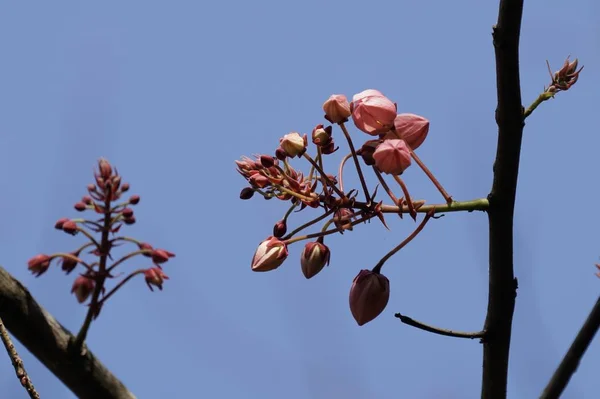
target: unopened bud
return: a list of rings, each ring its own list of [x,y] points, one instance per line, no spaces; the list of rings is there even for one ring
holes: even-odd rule
[[[358,275],[354,278],[350,292],[349,298],[350,310],[359,327],[374,319],[383,312],[389,300],[390,290],[389,280],[384,275],[368,270],[361,270]]]
[[[140,200],[140,196],[138,195],[132,195],[129,199],[129,203],[133,205],[137,205],[138,204]]]
[[[273,235],[278,238],[282,237],[286,234],[287,230],[287,225],[285,220],[279,220],[274,226],[273,231]]]
[[[308,280],[320,272],[324,267],[324,266],[329,264],[330,258],[330,252],[329,248],[319,241],[315,242],[310,242],[306,244],[301,255],[301,268],[304,275]]]

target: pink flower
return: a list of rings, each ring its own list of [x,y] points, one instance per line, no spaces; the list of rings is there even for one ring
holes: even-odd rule
[[[390,140],[385,140],[378,146],[373,154],[376,167],[382,172],[389,174],[398,175],[402,174],[404,170],[410,166],[411,160],[410,150],[404,140],[394,139],[388,139]]]
[[[376,318],[385,308],[389,300],[390,290],[389,281],[384,275],[367,270],[361,270],[354,280],[350,292],[349,299],[350,309],[355,320],[361,326]]]
[[[302,156],[306,150],[307,143],[307,139],[306,134],[303,138],[298,132],[291,132],[283,137],[280,141],[280,147],[284,150],[288,157]]]
[[[322,270],[324,266],[329,264],[330,258],[330,249],[322,243],[318,241],[316,242],[308,242],[305,246],[301,256],[301,266],[304,276],[309,279],[317,274]]]
[[[323,109],[325,113],[325,117],[329,122],[334,123],[341,123],[346,121],[351,115],[350,106],[346,96],[338,94],[335,94],[330,96],[328,100],[327,99],[323,105]]]
[[[276,237],[270,236],[259,245],[253,257],[251,265],[252,271],[259,272],[264,272],[276,269],[284,262],[288,255],[287,245]]]
[[[376,135],[388,132],[393,126],[397,111],[397,106],[380,92],[376,90],[366,90],[362,92],[354,95],[352,103],[350,107],[354,123],[359,130],[371,135]]]
[[[94,280],[88,277],[84,276],[79,276],[74,282],[72,288],[71,293],[74,293],[79,303],[85,302],[90,295],[94,291],[95,285]]]
[[[429,129],[429,121],[425,118],[421,116],[409,113],[404,113],[396,116],[394,123],[396,133],[404,140],[405,140],[409,147],[414,150],[418,148],[424,141],[427,136]]]
[[[158,267],[153,267],[155,268],[145,269],[144,274],[145,280],[150,290],[153,291],[152,284],[160,289],[158,290],[162,290],[162,286],[163,282],[170,278]]]
[[[47,255],[43,254],[40,254],[35,256],[28,261],[28,269],[37,277],[46,272],[50,265],[51,258]]]

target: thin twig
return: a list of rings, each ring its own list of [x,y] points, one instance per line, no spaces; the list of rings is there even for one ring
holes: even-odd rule
[[[39,399],[40,396],[34,387],[24,367],[23,361],[18,354],[13,344],[1,318],[0,319],[0,337],[10,358],[18,379],[29,395],[30,398]]]
[[[595,305],[577,335],[563,359],[539,399],[550,399],[559,398],[577,369],[582,358],[600,327],[600,298],[598,298]]]
[[[371,203],[371,199],[361,167],[350,135],[347,130],[343,122],[339,123],[339,125],[342,130],[347,141],[349,145],[355,165],[364,193],[367,203]]]
[[[418,321],[411,318],[400,313],[396,313],[395,317],[399,318],[402,322],[406,324],[428,332],[440,335],[459,338],[463,338],[474,339],[478,338],[483,339],[485,335],[485,331],[471,332],[463,332],[440,328],[429,325]]]

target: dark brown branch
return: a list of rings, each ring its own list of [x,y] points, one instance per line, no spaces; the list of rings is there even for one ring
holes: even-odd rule
[[[40,397],[38,393],[35,389],[24,367],[23,361],[18,354],[7,331],[1,318],[0,319],[0,338],[2,341],[11,360],[11,362],[15,370],[16,375],[21,384],[26,390],[30,398],[35,399],[39,399]]]
[[[539,399],[550,399],[559,398],[577,369],[580,362],[590,344],[600,327],[600,298],[599,298],[566,354]]]
[[[519,68],[519,43],[523,4],[523,0],[500,0],[498,23],[493,27],[493,42],[495,49],[497,84],[497,99],[496,120],[498,127],[498,141],[492,190],[488,197],[490,205],[488,210],[489,224],[489,286],[487,314],[484,327],[486,334],[483,357],[482,399],[506,398],[507,378],[511,333],[517,285],[513,269],[513,220],[524,118],[521,100]]]
[[[425,324],[402,314],[396,312],[395,317],[399,318],[402,322],[406,324],[425,331],[440,335],[459,338],[465,338],[472,339],[479,338],[483,339],[485,335],[485,331],[473,332],[463,332],[440,328]]]
[[[69,348],[69,342],[75,339],[73,335],[67,330],[51,315],[36,302],[27,289],[0,266],[0,316],[11,333],[79,398],[94,399],[131,399],[136,397],[83,345],[84,354],[75,358]]]

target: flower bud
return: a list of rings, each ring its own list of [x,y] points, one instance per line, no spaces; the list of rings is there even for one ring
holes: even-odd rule
[[[287,157],[287,155],[284,149],[281,146],[277,148],[275,152],[275,155],[278,160],[285,161]]]
[[[129,218],[133,217],[134,212],[132,208],[126,207],[121,212],[122,216],[125,218]]]
[[[280,145],[287,155],[287,156],[292,158],[294,157],[303,155],[306,150],[307,143],[307,139],[306,134],[303,138],[298,132],[291,132],[283,137],[280,141]]]
[[[328,100],[327,99],[323,105],[323,109],[325,113],[325,119],[332,123],[341,123],[346,121],[351,116],[350,105],[345,95],[335,94],[330,96]]]
[[[367,270],[361,270],[358,275],[354,278],[350,292],[349,299],[350,309],[353,316],[359,326],[361,326],[376,318],[385,308],[389,300],[390,290],[389,281],[384,275]]]
[[[78,227],[76,223],[71,220],[66,220],[62,225],[62,230],[67,233],[73,235],[77,234],[78,230]]]
[[[121,185],[121,192],[123,193],[127,192],[130,188],[130,184],[126,182]]]
[[[59,261],[62,265],[61,264],[61,269],[67,274],[71,273],[76,267],[78,263],[79,262],[71,257],[67,257],[63,256]],[[78,259],[79,255],[79,251],[71,253],[71,255]]]
[[[140,196],[138,195],[133,195],[128,199],[129,203],[133,205],[137,205],[138,204],[140,200]]]
[[[348,217],[354,213],[350,209],[346,208],[342,208],[334,213],[333,221],[334,219],[334,225],[339,229],[344,230],[348,230],[353,231],[352,221],[350,217]]]
[[[112,174],[112,168],[110,164],[106,159],[102,158],[100,158],[98,162],[98,166],[100,177],[102,177],[102,179],[106,180],[110,179],[110,178]]]
[[[152,284],[160,289],[158,290],[162,290],[162,286],[163,282],[169,278],[160,268],[156,267],[155,268],[151,268],[144,271],[145,280],[150,290],[153,291]]]
[[[70,220],[71,219],[65,218],[60,218],[55,224],[55,229],[62,230],[63,228],[64,223]]]
[[[28,270],[32,272],[36,277],[38,277],[47,271],[50,265],[51,258],[47,255],[43,254],[39,254],[31,258],[28,262]]]
[[[87,276],[79,276],[74,282],[72,288],[71,293],[74,293],[79,303],[85,302],[90,295],[94,290],[95,286],[95,281]]]
[[[261,155],[260,157],[260,161],[261,165],[265,167],[265,168],[269,168],[275,165],[276,164],[276,160],[272,156],[266,155]]]
[[[240,193],[240,199],[245,200],[247,200],[253,197],[254,193],[255,192],[253,188],[249,187],[245,187]]]
[[[370,140],[365,142],[361,148],[357,151],[357,155],[361,156],[364,162],[367,166],[371,166],[375,164],[375,161],[373,157],[373,154],[378,145],[381,143],[381,140]]]
[[[329,248],[319,241],[314,242],[310,242],[306,244],[301,255],[301,268],[304,275],[308,280],[320,272],[324,266],[329,264],[330,258],[330,252]]]
[[[276,269],[284,262],[288,255],[287,245],[282,241],[275,237],[271,236],[260,243],[253,257],[251,265],[252,271],[259,272],[264,272]]]
[[[354,95],[350,109],[352,113],[353,122],[359,130],[371,135],[376,135],[388,132],[393,127],[395,118],[397,114],[397,109],[396,105],[379,91],[370,89]]]
[[[313,129],[312,134],[312,141],[315,145],[319,146],[323,146],[328,145],[331,141],[332,126],[328,126],[326,129],[321,123]]]
[[[258,173],[257,173],[249,177],[248,181],[253,187],[262,188],[263,188],[270,185],[271,183],[268,177]]]
[[[158,264],[167,262],[171,257],[175,257],[175,254],[172,253],[163,249],[154,249],[151,254],[152,260],[155,264]]]
[[[273,236],[280,238],[284,236],[286,234],[287,230],[287,225],[285,220],[280,220],[274,225],[273,232]]]
[[[411,157],[410,150],[404,140],[394,139],[385,140],[378,146],[373,154],[376,166],[380,171],[388,174],[399,175],[403,173],[403,171],[411,165]]]
[[[85,204],[86,205],[91,205],[93,202],[92,198],[89,196],[83,196],[81,202]]]
[[[139,244],[138,245],[139,249],[142,250],[152,251],[155,249],[148,243],[143,242]],[[143,253],[143,255],[147,257],[151,257],[152,256],[151,253]]]
[[[80,212],[85,211],[87,208],[86,204],[82,202],[78,202],[74,205],[74,209]]]
[[[429,129],[429,121],[425,118],[418,115],[408,113],[404,113],[396,116],[394,124],[396,132],[408,145],[413,150],[417,149],[424,141],[427,136]]]
[[[130,216],[132,217],[124,218],[123,221],[126,225],[131,225],[135,224],[136,220],[135,216]]]

